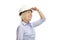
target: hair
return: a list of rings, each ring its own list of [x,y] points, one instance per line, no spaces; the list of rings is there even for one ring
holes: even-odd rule
[[[19,13],[19,16],[23,15],[21,14],[28,11],[29,11],[33,12],[31,11],[33,10],[26,10],[24,11]]]

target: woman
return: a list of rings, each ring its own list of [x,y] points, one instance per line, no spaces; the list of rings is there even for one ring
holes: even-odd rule
[[[20,15],[22,20],[20,25],[18,26],[17,31],[17,40],[35,40],[35,34],[34,27],[35,27],[41,24],[45,21],[45,16],[43,14],[38,8],[34,7],[33,8],[27,9],[23,11],[22,10],[19,14],[19,17]],[[32,23],[30,23],[32,17],[32,13],[33,11],[37,11],[40,17],[40,19]]]

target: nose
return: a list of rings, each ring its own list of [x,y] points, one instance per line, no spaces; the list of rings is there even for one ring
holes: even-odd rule
[[[32,16],[32,13],[29,15]]]
[[[29,15],[30,19],[32,16],[33,15]]]
[[[30,17],[32,17],[32,14],[30,14]]]

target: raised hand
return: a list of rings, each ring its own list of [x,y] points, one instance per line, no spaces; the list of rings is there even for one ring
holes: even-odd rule
[[[32,7],[31,10],[38,11],[39,11],[39,9],[35,7]]]

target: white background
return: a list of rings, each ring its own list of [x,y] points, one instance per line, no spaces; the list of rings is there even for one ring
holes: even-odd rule
[[[60,22],[60,0],[0,0],[0,40],[16,40],[16,31],[18,24],[19,26],[19,24],[21,20],[19,15],[18,17],[18,11],[21,6],[22,5],[27,4],[28,5],[32,5],[37,7],[42,11],[46,18],[46,21],[41,25],[35,28],[36,34],[36,38],[34,39],[39,40],[60,40],[60,24],[59,26]],[[35,21],[39,19],[39,17],[38,13],[35,13],[34,11],[32,21],[31,22]]]

